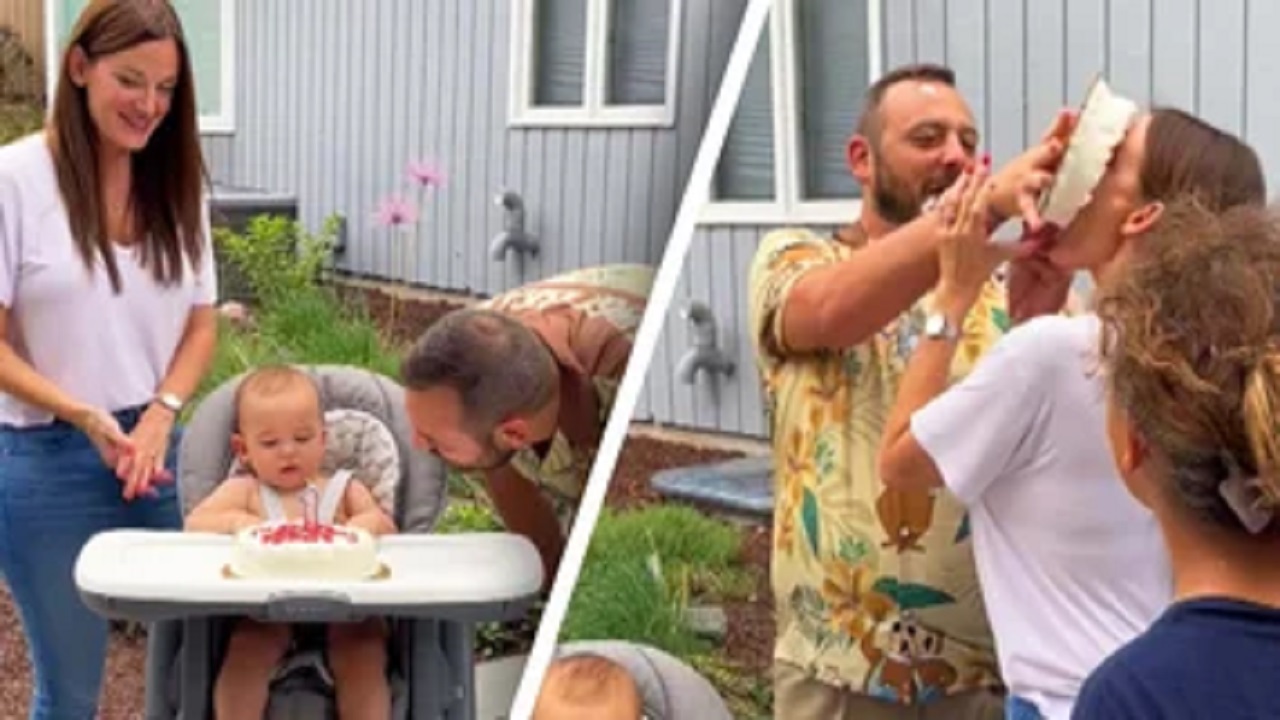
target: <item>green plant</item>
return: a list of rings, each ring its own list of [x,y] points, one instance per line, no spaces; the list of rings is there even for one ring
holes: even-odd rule
[[[455,498],[451,501],[437,525],[435,532],[443,534],[502,532],[503,526],[490,508],[478,502],[470,501],[460,501]]]
[[[300,295],[311,295],[328,289],[319,284],[329,266],[341,221],[336,215],[327,219],[319,233],[308,233],[299,221],[282,216],[264,214],[251,218],[243,234],[219,227],[214,233],[215,246],[234,269],[248,284],[256,303],[265,309],[271,310],[292,304]]]
[[[737,528],[682,506],[657,506],[637,511],[617,513],[605,510],[597,524],[561,634],[563,640],[610,638],[645,643],[691,661],[710,652],[711,646],[686,626],[684,612],[693,601],[710,602],[744,596],[748,589],[745,572],[736,562],[741,542]]]

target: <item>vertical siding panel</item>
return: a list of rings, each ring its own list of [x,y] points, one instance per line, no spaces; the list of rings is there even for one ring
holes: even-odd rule
[[[713,247],[710,269],[711,289],[709,297],[713,299],[718,333],[718,347],[728,357],[736,357],[740,334],[739,329],[746,322],[741,312],[746,304],[743,290],[745,274],[740,273],[736,261],[735,247],[737,234],[736,230],[730,237]],[[738,364],[733,375],[717,375],[708,382],[716,389],[715,427],[737,432],[742,426],[742,366]]]
[[[692,245],[682,270],[680,287],[667,314],[669,327],[669,347],[670,355],[665,366],[671,378],[672,394],[672,419],[680,425],[689,426],[695,423],[695,415],[696,409],[694,388],[680,382],[675,372],[680,357],[689,345],[688,321],[682,316],[691,300],[695,299],[694,278],[700,269],[701,257],[700,248],[710,247],[708,243],[700,242]]]
[[[915,60],[922,62],[948,63],[947,50],[947,0],[913,0],[915,25]]]
[[[441,76],[445,53],[443,45],[447,33],[444,28],[443,2],[424,3],[426,12],[420,32],[426,40],[424,65],[425,81],[419,107],[421,127],[417,128],[424,138],[425,154],[439,165],[445,177],[443,186],[438,191],[438,200],[430,216],[422,223],[426,239],[419,251],[427,284],[436,287],[447,287],[446,254],[447,245],[444,240],[443,217],[446,206],[452,202],[455,194],[453,168],[445,151],[441,136],[443,117],[441,98],[443,81]]]
[[[353,7],[350,3],[335,0],[338,11],[334,47],[344,49],[334,53],[335,78],[334,87],[334,105],[347,111],[334,113],[333,143],[335,152],[334,163],[335,204],[341,208],[346,220],[346,251],[343,263],[347,270],[360,271],[364,229],[367,224],[366,217],[360,216],[353,200],[356,169],[354,165],[354,143],[356,136],[353,122],[355,114],[352,66],[358,51],[355,45],[355,29],[352,21]]]
[[[1105,19],[1108,63],[1107,71],[1116,90],[1127,95],[1141,106],[1146,106],[1150,103],[1152,83],[1152,70],[1153,20],[1149,0],[1109,0]],[[1167,13],[1172,10],[1170,3],[1164,1],[1161,5],[1161,11]],[[1182,52],[1186,54],[1189,48],[1183,47]]]
[[[1078,104],[1092,79],[1099,72],[1110,75],[1108,63],[1106,0],[1070,0],[1066,5],[1066,37],[1065,44],[1067,55],[1066,92],[1072,106]],[[1126,88],[1125,92],[1134,92]]]
[[[466,201],[468,221],[466,242],[471,254],[471,285],[479,291],[492,292],[494,288],[490,285],[491,263],[486,249],[491,235],[488,231],[495,208],[491,201],[494,194],[488,159],[497,149],[500,137],[492,129],[493,109],[488,90],[494,82],[497,69],[506,67],[498,64],[504,54],[500,50],[497,20],[493,15],[493,3],[488,0],[478,0],[475,4],[476,47],[484,49],[476,55],[477,63],[471,88],[472,100],[473,153],[468,159],[473,175],[473,194]]]
[[[1198,67],[1197,0],[1165,0],[1157,5],[1151,19],[1152,27],[1150,34],[1152,44],[1151,67],[1151,104],[1171,105],[1195,112],[1199,88]]]
[[[565,182],[566,170],[565,165],[566,131],[562,129],[550,129],[544,133],[543,144],[541,181],[543,185],[542,221],[540,225],[542,230],[538,235],[540,246],[539,256],[535,261],[527,263],[528,274],[532,277],[553,275],[559,268],[568,268],[570,264],[564,258],[565,242],[562,238],[573,237],[566,230],[566,209],[574,205],[574,198],[566,192]]]
[[[738,430],[744,434],[761,437],[768,431],[765,427],[759,375],[756,368],[753,341],[750,330],[748,300],[749,294],[748,273],[763,231],[759,228],[748,227],[736,230],[733,240],[734,265],[736,269],[738,301],[736,305],[738,316],[734,329],[736,355],[738,366],[735,375],[740,388],[742,423]]]
[[[599,263],[602,255],[601,238],[605,230],[603,214],[605,204],[598,190],[606,187],[605,163],[607,159],[609,139],[606,132],[590,132],[586,139],[586,157],[587,171],[585,181],[589,194],[584,200],[584,224],[580,234],[565,239],[567,248],[571,248],[569,258],[577,267],[590,266]]]
[[[476,67],[481,61],[484,50],[474,44],[477,36],[476,12],[477,2],[473,1],[459,4],[459,28],[457,36],[459,43],[459,70],[455,76],[458,82],[452,109],[458,120],[455,143],[457,167],[461,174],[459,188],[463,193],[452,209],[451,222],[452,231],[450,237],[456,252],[455,270],[460,287],[468,291],[483,290],[475,285],[472,256],[478,252],[478,247],[470,233],[469,208],[482,193],[473,160],[477,146],[477,125],[472,100],[475,89],[473,80]]]
[[[477,242],[482,242],[487,253],[488,244],[502,228],[502,213],[492,202],[505,182],[508,151],[507,110],[513,79],[508,77],[511,58],[512,3],[502,0],[485,0],[490,2],[495,19],[492,45],[494,54],[489,87],[489,121],[490,133],[488,162],[490,167],[484,197],[476,200],[486,219],[486,230]],[[492,293],[502,287],[506,271],[498,263],[486,262],[486,288]],[[560,209],[558,205],[553,210],[558,213]],[[557,182],[557,192],[561,188]]]
[[[916,58],[915,4],[914,0],[872,0],[880,2],[884,32],[884,71],[913,62]]]
[[[945,14],[947,47],[946,54],[948,62],[957,74],[957,85],[970,106],[982,138],[989,138],[990,132],[986,102],[987,89],[986,66],[986,24],[984,0],[949,0]]]
[[[1026,72],[1028,64],[1023,52],[1027,42],[1024,30],[1023,0],[987,0],[986,35],[988,43],[985,49],[987,80],[985,91],[988,137],[984,142],[992,154],[995,166],[1002,165],[1026,148],[1027,99],[1024,94],[1027,84]]]
[[[592,244],[599,248],[599,263],[619,262],[623,257],[627,239],[626,214],[627,193],[631,173],[635,171],[630,165],[630,130],[618,130],[610,133],[605,158],[605,197],[602,204],[603,232]],[[634,132],[653,132],[646,130]]]
[[[440,240],[440,265],[445,287],[453,288],[460,287],[463,280],[458,270],[460,250],[453,236],[453,224],[454,208],[466,198],[464,159],[458,151],[457,114],[458,89],[456,80],[460,75],[461,50],[466,41],[460,37],[459,2],[448,1],[443,3],[445,8],[441,21],[440,49],[439,62],[441,66],[439,92],[436,96],[441,127],[439,152],[447,159],[451,180],[451,201],[440,208],[440,212],[437,236]]]
[[[1026,111],[1025,139],[1024,146],[1039,139],[1060,109],[1078,101],[1067,97],[1083,91],[1074,87],[1069,90],[1066,85],[1068,74],[1067,65],[1065,0],[1023,0],[1025,12],[1025,29],[1024,44],[1026,56],[1026,76],[1024,80]],[[998,64],[1005,64],[1001,57]]]
[[[1198,27],[1197,43],[1199,51],[1197,70],[1200,81],[1198,85],[1198,113],[1214,125],[1235,133],[1241,132],[1244,118],[1244,99],[1246,95],[1246,67],[1245,56],[1247,51],[1246,0],[1198,0],[1195,23]],[[1268,158],[1273,164],[1280,158]]]
[[[662,250],[670,233],[670,224],[654,222],[650,205],[651,176],[653,171],[653,153],[655,132],[636,132],[631,134],[630,151],[627,167],[630,172],[630,180],[624,202],[625,221],[621,237],[625,247],[619,258],[623,262],[655,265],[660,262]]]
[[[700,243],[692,249],[689,263],[690,289],[689,301],[706,304],[719,321],[725,316],[722,309],[718,307],[713,293],[712,278],[716,271],[712,261],[712,249],[718,247],[709,243]],[[696,427],[716,427],[717,412],[717,378],[700,375],[695,377],[694,384],[682,386],[693,396],[693,414],[690,422]],[[685,343],[678,348],[677,357],[681,357],[693,348],[693,325],[686,320],[685,325],[687,331]]]
[[[1280,3],[1255,1],[1247,4],[1248,15],[1246,25],[1245,44],[1247,49],[1246,62],[1248,92],[1243,100],[1245,104],[1245,121],[1243,129],[1247,138],[1262,158],[1271,159],[1263,164],[1269,180],[1268,185],[1273,196],[1280,179],[1277,168],[1280,161],[1280,135],[1276,130],[1280,125],[1280,93],[1275,92],[1276,79],[1280,77],[1280,56],[1273,35],[1274,28],[1280,27]]]

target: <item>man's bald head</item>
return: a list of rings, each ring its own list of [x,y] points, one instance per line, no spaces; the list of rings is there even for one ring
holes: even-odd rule
[[[955,75],[953,70],[940,64],[920,63],[897,67],[880,77],[867,91],[863,109],[857,124],[857,133],[865,137],[874,147],[878,144],[883,122],[881,110],[886,97],[892,88],[908,82],[941,85],[951,89],[955,89]]]

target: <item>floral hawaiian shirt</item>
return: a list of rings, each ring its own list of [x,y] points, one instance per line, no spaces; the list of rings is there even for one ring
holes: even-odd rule
[[[973,559],[968,523],[963,507],[943,490],[911,492],[885,490],[877,474],[877,455],[884,424],[929,307],[927,296],[865,344],[838,352],[789,353],[782,343],[782,311],[793,285],[807,271],[846,259],[854,252],[850,245],[800,229],[784,229],[767,235],[756,254],[750,274],[750,320],[772,431],[776,494],[772,575],[777,617],[775,660],[794,665],[822,681],[895,702],[921,702],[978,687],[999,687],[998,669]],[[951,372],[954,383],[1009,327],[1003,288],[993,278],[963,324],[964,338]]]
[[[561,371],[560,427],[545,448],[523,450],[512,459],[512,468],[539,485],[552,502],[565,532],[569,530],[597,450],[599,439],[609,415],[625,368],[653,281],[654,268],[640,265],[614,265],[573,271],[514,289],[479,305],[511,315],[537,333],[555,357]]]

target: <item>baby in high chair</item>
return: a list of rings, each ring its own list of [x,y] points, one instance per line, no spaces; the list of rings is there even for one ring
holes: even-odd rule
[[[271,366],[254,370],[241,381],[235,399],[236,428],[231,440],[243,471],[234,473],[188,515],[185,526],[188,531],[232,534],[267,521],[304,518],[304,503],[312,501],[317,523],[360,527],[375,536],[397,532],[394,522],[378,505],[369,489],[343,470],[326,477],[321,471],[325,448],[324,416],[317,387],[307,374],[289,366]],[[387,628],[381,619],[358,622],[327,625],[327,671],[331,672],[340,718],[387,718],[390,712],[390,692],[386,676]],[[267,707],[270,683],[282,659],[294,644],[295,625],[264,623],[245,618],[235,626],[214,690],[214,709],[217,718],[262,717]]]

